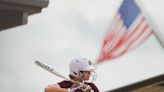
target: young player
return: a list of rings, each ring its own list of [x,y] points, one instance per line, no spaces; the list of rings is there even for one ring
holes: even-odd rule
[[[85,58],[76,58],[71,61],[69,66],[70,70],[70,75],[69,73],[70,80],[64,80],[56,84],[49,85],[45,88],[45,92],[99,92],[99,90],[95,84],[91,82],[86,82],[91,79],[94,80],[95,80],[96,76],[95,77],[94,67],[91,62],[91,61]]]

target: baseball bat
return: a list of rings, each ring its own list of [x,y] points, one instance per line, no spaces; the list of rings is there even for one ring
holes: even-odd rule
[[[56,71],[51,67],[42,62],[38,60],[36,60],[35,63],[37,65],[51,73],[57,76],[66,80],[70,80],[68,78]]]

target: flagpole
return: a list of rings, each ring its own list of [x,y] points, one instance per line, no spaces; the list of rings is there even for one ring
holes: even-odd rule
[[[150,26],[151,26],[153,30],[151,31],[153,31],[156,38],[160,44],[164,51],[164,35],[162,35],[162,34],[154,23],[152,19],[148,13],[143,5],[140,1],[141,0],[134,0],[140,8],[143,14],[146,16],[147,20],[146,20]]]

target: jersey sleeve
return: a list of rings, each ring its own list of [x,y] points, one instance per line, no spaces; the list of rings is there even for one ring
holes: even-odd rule
[[[58,83],[57,84],[62,88],[69,88],[74,84],[72,82],[68,81],[62,81]]]
[[[94,91],[95,92],[99,92],[99,90],[97,86],[93,83],[86,83],[91,86]]]

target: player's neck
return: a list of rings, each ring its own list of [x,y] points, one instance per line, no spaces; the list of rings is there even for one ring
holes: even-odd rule
[[[74,78],[74,81],[77,81],[83,83],[83,80],[78,78]]]

